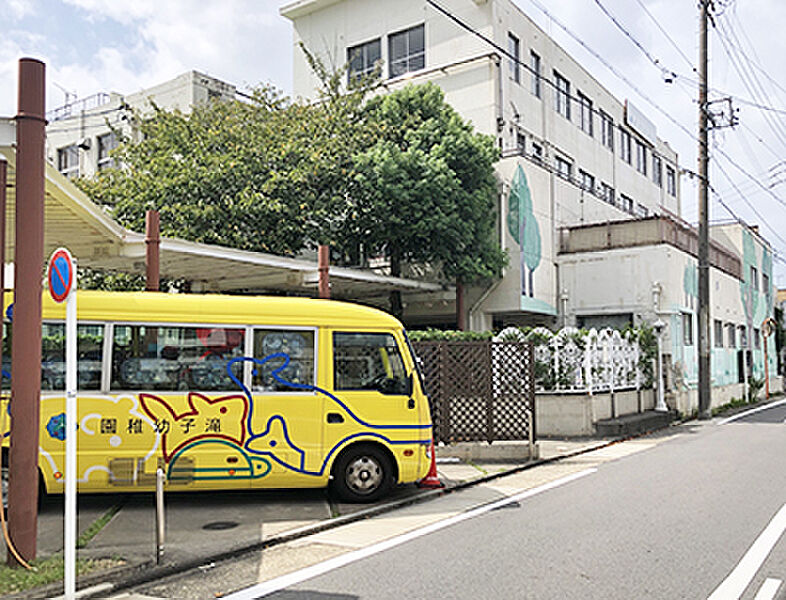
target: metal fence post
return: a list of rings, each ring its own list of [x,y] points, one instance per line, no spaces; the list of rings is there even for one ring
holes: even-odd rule
[[[156,565],[160,564],[164,552],[165,536],[164,490],[165,475],[161,467],[156,470],[156,525],[155,529],[156,535]]]

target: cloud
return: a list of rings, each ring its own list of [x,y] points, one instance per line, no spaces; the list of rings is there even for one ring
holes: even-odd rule
[[[5,13],[10,15],[11,20],[19,20],[27,16],[29,16],[35,13],[35,4],[34,0],[6,0],[6,4],[5,9],[9,12]]]

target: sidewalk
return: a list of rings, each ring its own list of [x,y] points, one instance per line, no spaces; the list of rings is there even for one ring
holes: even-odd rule
[[[166,540],[163,564],[155,567],[154,498],[153,494],[109,495],[82,495],[79,499],[79,533],[83,532],[96,520],[109,511],[116,512],[106,525],[78,552],[81,558],[121,558],[125,565],[108,573],[99,572],[78,578],[78,587],[83,588],[110,579],[115,582],[145,578],[155,573],[159,576],[210,563],[223,555],[234,554],[266,544],[275,544],[414,503],[443,494],[445,490],[428,490],[409,485],[399,487],[383,502],[373,505],[334,504],[323,490],[296,490],[278,491],[170,493],[166,497]],[[507,472],[520,470],[527,462],[467,462],[452,458],[438,459],[438,472],[447,489],[465,487],[473,481],[488,480]],[[49,498],[39,512],[38,555],[42,557],[61,551],[63,544],[63,498]],[[606,446],[610,440],[591,439],[582,441],[538,440],[540,458],[532,465]],[[26,597],[51,597],[62,593],[62,585],[56,585],[32,591]]]

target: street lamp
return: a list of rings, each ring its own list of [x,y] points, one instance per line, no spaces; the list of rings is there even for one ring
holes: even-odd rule
[[[664,400],[663,379],[662,354],[662,335],[664,332],[666,325],[659,317],[653,324],[657,339],[657,396],[655,408],[656,411],[667,412],[668,408]]]

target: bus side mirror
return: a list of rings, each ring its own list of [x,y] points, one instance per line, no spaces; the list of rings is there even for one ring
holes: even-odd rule
[[[407,376],[406,382],[406,386],[405,395],[410,396],[413,394],[414,388],[414,376],[412,371]]]

